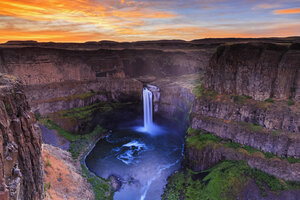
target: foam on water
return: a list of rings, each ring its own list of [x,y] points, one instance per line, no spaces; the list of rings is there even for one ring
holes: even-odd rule
[[[120,147],[114,148],[113,147],[112,152],[115,152],[115,157],[119,160],[126,164],[126,165],[135,164],[139,163],[140,154],[145,151],[149,149],[144,143],[134,140],[130,142],[125,144]]]

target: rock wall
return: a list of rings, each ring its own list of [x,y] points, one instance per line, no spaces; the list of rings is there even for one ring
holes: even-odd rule
[[[245,122],[259,125],[265,129],[282,131],[299,134],[300,132],[300,113],[298,112],[297,105],[290,106],[285,102],[277,102],[271,103],[259,102],[249,99],[245,99],[244,97],[231,97],[222,99],[221,95],[214,99],[202,97],[197,99],[194,104],[193,112],[204,116],[238,122]],[[240,98],[243,100],[238,100]]]
[[[236,161],[245,160],[250,167],[259,169],[267,173],[286,180],[293,181],[300,181],[300,163],[290,163],[286,160],[282,160],[274,158],[270,159],[265,158],[261,153],[255,153],[251,155],[242,149],[237,149],[229,148],[223,145],[207,145],[202,148],[198,149],[193,147],[191,148],[186,148],[185,159],[187,166],[191,169],[195,171],[200,171],[211,168],[218,163],[224,160],[229,160]]]
[[[41,137],[40,130],[37,124],[34,116],[27,102],[22,86],[15,78],[4,75],[0,75],[0,199],[23,200],[38,200],[43,199],[43,170],[41,156]]]
[[[146,75],[161,77],[172,75],[186,74],[200,71],[202,67],[208,63],[209,53],[198,51],[174,51],[125,49],[126,50],[111,50],[103,49],[86,51],[84,50],[69,50],[32,47],[24,48],[0,48],[0,72],[14,75],[20,79],[25,85],[46,84],[56,82],[63,82],[71,80],[80,81],[91,81],[96,80],[96,77],[117,77],[121,78],[128,77],[136,77]]]
[[[285,157],[290,156],[300,158],[300,150],[299,146],[300,142],[300,138],[299,135],[293,135],[288,133],[284,133],[276,134],[266,130],[262,129],[257,130],[249,128],[248,124],[241,124],[218,119],[216,118],[210,118],[203,116],[194,116],[192,120],[192,128],[197,129],[202,129],[224,139],[228,139],[240,144],[250,146],[257,149],[261,150],[265,152],[270,152],[280,157],[284,156]]]
[[[208,67],[205,71],[204,81],[203,83],[206,88],[214,90],[221,94],[231,94],[246,95],[250,96],[256,100],[265,100],[269,98],[293,98],[299,101],[300,97],[300,44],[294,44],[289,47],[267,43],[249,43],[245,44],[240,44],[228,45],[219,47],[217,51],[213,56]]]
[[[26,87],[25,91],[33,111],[39,113],[43,115],[55,112],[62,110],[85,106],[90,105],[96,102],[123,102],[127,101],[132,102],[141,100],[142,90],[143,84],[135,79],[121,78],[104,78],[98,78],[94,81],[68,81],[61,83],[54,83],[39,85],[35,85]]]
[[[188,124],[189,120],[188,119],[189,115],[195,96],[192,91],[194,87],[195,83],[199,78],[200,74],[189,74],[191,75],[186,75],[174,77],[169,77],[164,79],[160,79],[151,83],[159,88],[159,96],[160,96],[159,100],[155,101],[156,112],[166,118],[174,120],[184,125]]]

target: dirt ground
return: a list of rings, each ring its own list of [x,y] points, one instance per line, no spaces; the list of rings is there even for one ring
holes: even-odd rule
[[[89,184],[86,181],[80,174],[80,170],[75,165],[69,152],[63,150],[59,148],[54,147],[50,145],[43,144],[43,150],[42,154],[44,163],[44,183],[45,199],[48,200],[91,200],[95,198]]]

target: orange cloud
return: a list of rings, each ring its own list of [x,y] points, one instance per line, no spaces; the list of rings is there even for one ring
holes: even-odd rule
[[[187,26],[183,26],[183,27],[163,28],[159,28],[155,30],[150,32],[149,34],[158,37],[168,39],[175,39],[173,38],[179,39],[183,39],[188,40],[202,38],[209,38],[230,37],[247,37],[247,34],[240,33],[238,32],[230,31],[222,29],[216,29],[201,27]]]
[[[274,13],[277,14],[295,14],[300,13],[300,8],[289,8],[291,9],[287,9],[275,10]]]
[[[223,10],[219,10],[215,6],[216,11],[211,10],[207,16],[207,7],[213,7],[211,3],[196,2],[193,4],[188,1],[150,0],[145,1],[129,0],[45,0],[41,1],[35,0],[0,0],[0,42],[4,42],[8,40],[31,40],[46,41],[69,42],[73,41],[80,42],[88,40],[112,40],[125,41],[164,39],[173,39],[175,38],[188,40],[200,38],[215,37],[250,37],[300,35],[299,25],[298,29],[291,23],[298,23],[293,20],[282,22],[274,20],[272,23],[278,25],[278,27],[272,27],[271,22],[267,21],[263,18],[253,19],[253,25],[243,21],[236,23],[236,15],[234,18],[234,23],[227,18],[219,15]],[[279,4],[259,4],[250,11],[255,13],[257,9],[275,9]],[[300,7],[291,9],[275,10],[274,14],[281,14],[300,13]],[[189,6],[195,6],[197,13],[184,9]],[[181,15],[176,15],[177,9],[182,9]],[[228,2],[224,0],[208,1],[209,2]],[[267,25],[262,26],[257,26],[262,22]],[[230,14],[226,14],[225,9],[224,16],[230,16]],[[201,10],[196,8],[201,4]],[[210,18],[212,14],[215,19]]]
[[[8,37],[9,35],[9,40],[36,40],[42,42],[54,41],[57,42],[72,42],[76,41],[79,42],[92,41],[96,41],[100,39],[98,38],[107,38],[111,40],[122,40],[122,38],[112,36],[112,35],[103,34],[92,32],[73,32],[61,30],[55,30],[37,31],[7,30],[0,30],[0,42],[4,42],[8,41]]]

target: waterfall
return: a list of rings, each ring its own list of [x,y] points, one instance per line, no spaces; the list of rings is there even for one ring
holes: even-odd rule
[[[145,130],[149,131],[150,129],[153,125],[153,116],[152,99],[152,92],[146,88],[144,88],[143,91],[143,101],[144,119],[144,126]]]

